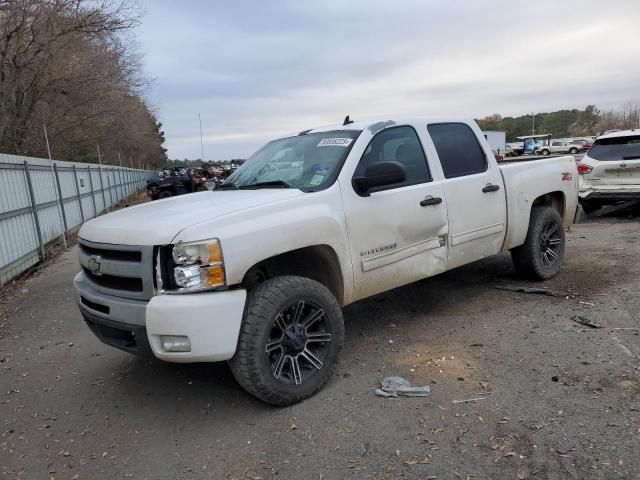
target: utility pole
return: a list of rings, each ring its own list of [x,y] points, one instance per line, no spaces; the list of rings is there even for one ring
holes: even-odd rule
[[[118,158],[120,167],[122,167],[122,163],[120,151],[118,153]]]
[[[532,113],[532,135],[535,135],[535,113]]]
[[[60,192],[59,191],[58,202],[59,210],[59,214],[62,225],[62,234],[63,242],[65,250],[69,249],[68,248],[66,237],[65,222],[63,217],[63,213],[62,209],[64,208]],[[50,167],[53,181],[55,181],[57,175],[54,169],[48,135],[46,127],[46,123],[43,122],[43,129],[48,153],[48,157],[50,162]]]
[[[198,116],[199,118],[200,130],[201,150],[201,158],[203,162],[205,161],[204,156],[203,137],[202,129],[202,125],[201,116],[199,112]]]
[[[97,152],[98,156],[99,164],[102,165],[101,159],[101,155],[99,146],[97,143]]]

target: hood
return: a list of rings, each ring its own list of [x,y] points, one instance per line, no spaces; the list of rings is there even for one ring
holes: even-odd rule
[[[122,209],[96,218],[86,222],[79,231],[79,237],[92,242],[125,245],[156,245],[169,244],[179,232],[193,225],[243,210],[304,195],[299,189],[260,189],[258,190],[235,190],[211,191],[188,194],[150,202]]]

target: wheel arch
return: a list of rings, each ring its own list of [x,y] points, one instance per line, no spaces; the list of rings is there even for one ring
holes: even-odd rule
[[[532,203],[532,207],[539,206],[547,206],[552,208],[556,210],[559,214],[563,221],[565,220],[565,213],[566,201],[564,192],[560,191],[556,191],[544,194],[536,198]],[[531,211],[529,215],[531,217]]]
[[[248,290],[267,279],[285,275],[301,276],[319,282],[331,291],[340,305],[344,305],[344,282],[342,270],[338,256],[334,249],[330,246],[325,244],[304,247],[286,252],[264,259],[250,267],[244,275],[241,285]]]

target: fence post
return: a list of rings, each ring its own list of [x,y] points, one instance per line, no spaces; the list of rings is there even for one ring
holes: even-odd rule
[[[123,177],[122,170],[120,167],[118,170],[118,175],[122,199],[125,199],[127,195],[126,194],[125,187],[123,181]]]
[[[24,166],[31,204],[31,208],[33,215],[35,224],[36,232],[38,238],[40,254],[40,259],[43,260],[45,259],[45,251],[44,244],[41,232],[36,203],[34,195],[32,183],[30,174],[29,169],[28,163],[25,159]]]
[[[111,190],[110,178],[108,174],[107,177],[107,182],[109,194],[110,200],[110,204],[112,207],[113,203],[113,198]]]
[[[102,196],[103,200],[103,205],[107,212],[109,211],[109,208],[106,203],[106,196],[105,196],[103,180],[101,167],[100,166],[98,167],[99,173],[100,183]]]
[[[57,168],[57,164],[53,163],[53,168],[58,195],[60,203],[63,222],[64,232],[68,231],[65,209],[64,204],[64,199],[62,195],[61,187],[59,179],[59,176]]]
[[[92,203],[94,211],[94,217],[97,217],[97,212],[95,198],[94,190],[93,186],[92,177],[91,167],[87,167],[88,172],[91,194]]]
[[[75,182],[76,190],[79,207],[82,223],[84,223],[84,214],[83,212],[81,198],[79,190],[78,180],[77,176],[76,167],[75,165],[72,166]]]

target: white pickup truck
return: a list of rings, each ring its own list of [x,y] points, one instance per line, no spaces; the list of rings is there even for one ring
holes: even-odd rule
[[[565,250],[564,227],[572,223],[578,207],[576,161],[570,156],[498,165],[478,126],[471,119],[422,117],[344,124],[312,129],[268,143],[249,158],[221,188],[135,206],[88,221],[79,232],[80,273],[73,279],[79,307],[88,326],[102,342],[132,353],[149,354],[169,362],[207,362],[228,360],[235,378],[250,393],[273,405],[289,405],[311,396],[322,387],[334,371],[344,335],[341,306],[509,250],[517,271],[531,279],[546,279],[558,274]]]

